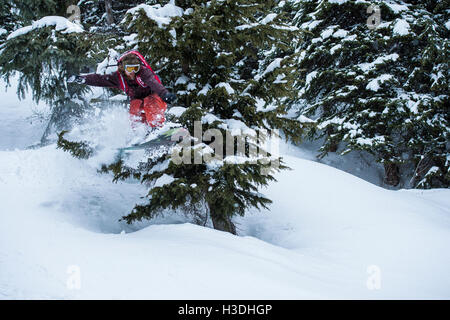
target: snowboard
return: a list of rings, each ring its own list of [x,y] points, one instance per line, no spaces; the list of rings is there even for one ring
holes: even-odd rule
[[[173,128],[161,133],[154,138],[148,141],[142,143],[138,143],[127,147],[119,148],[120,153],[129,151],[147,149],[151,149],[156,148],[162,146],[169,146],[174,145],[179,142],[185,137],[190,134],[187,129],[180,127],[176,127],[178,128]],[[174,136],[174,139],[171,138]]]

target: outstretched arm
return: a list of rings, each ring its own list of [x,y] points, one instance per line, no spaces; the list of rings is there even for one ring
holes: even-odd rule
[[[68,79],[68,82],[74,82],[88,85],[93,86],[105,87],[116,88],[120,88],[117,75],[115,74],[102,75],[98,74],[89,74],[87,75],[81,75],[73,76]]]
[[[92,74],[84,75],[80,76],[84,79],[84,84],[86,84],[92,86],[106,87],[115,88],[120,88],[118,81],[118,79],[117,74],[113,73],[115,74],[102,75],[98,74]]]

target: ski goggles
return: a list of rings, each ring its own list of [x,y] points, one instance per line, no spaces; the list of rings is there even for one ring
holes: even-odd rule
[[[140,69],[140,65],[138,64],[135,64],[131,65],[125,65],[124,68],[125,71],[130,73],[132,72],[137,73]]]

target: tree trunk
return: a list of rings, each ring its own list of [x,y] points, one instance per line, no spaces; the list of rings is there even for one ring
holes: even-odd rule
[[[112,0],[105,0],[105,3],[106,17],[108,25],[112,25],[114,22],[112,8]]]
[[[396,163],[384,163],[385,175],[385,182],[389,185],[393,186],[397,186],[399,184],[400,180],[399,173],[399,169]]]
[[[328,150],[326,151],[332,152],[336,152],[338,148],[338,141],[333,140],[335,139],[330,139],[329,142]],[[327,130],[327,133],[328,137],[331,137],[334,133],[333,129],[329,127]]]
[[[338,147],[338,143],[333,141],[334,142],[330,142],[330,144],[329,151],[335,153],[337,151]]]
[[[210,207],[210,214],[212,221],[214,229],[231,233],[232,234],[236,235],[236,228],[232,221],[230,217],[226,216],[219,216],[214,214]]]

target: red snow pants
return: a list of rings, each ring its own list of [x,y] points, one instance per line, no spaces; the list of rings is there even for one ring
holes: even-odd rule
[[[165,121],[165,117],[164,114],[167,108],[167,104],[156,94],[151,94],[153,95],[148,96],[143,99],[135,99],[131,100],[129,113],[135,117],[136,121],[146,123],[152,127],[162,127]]]

